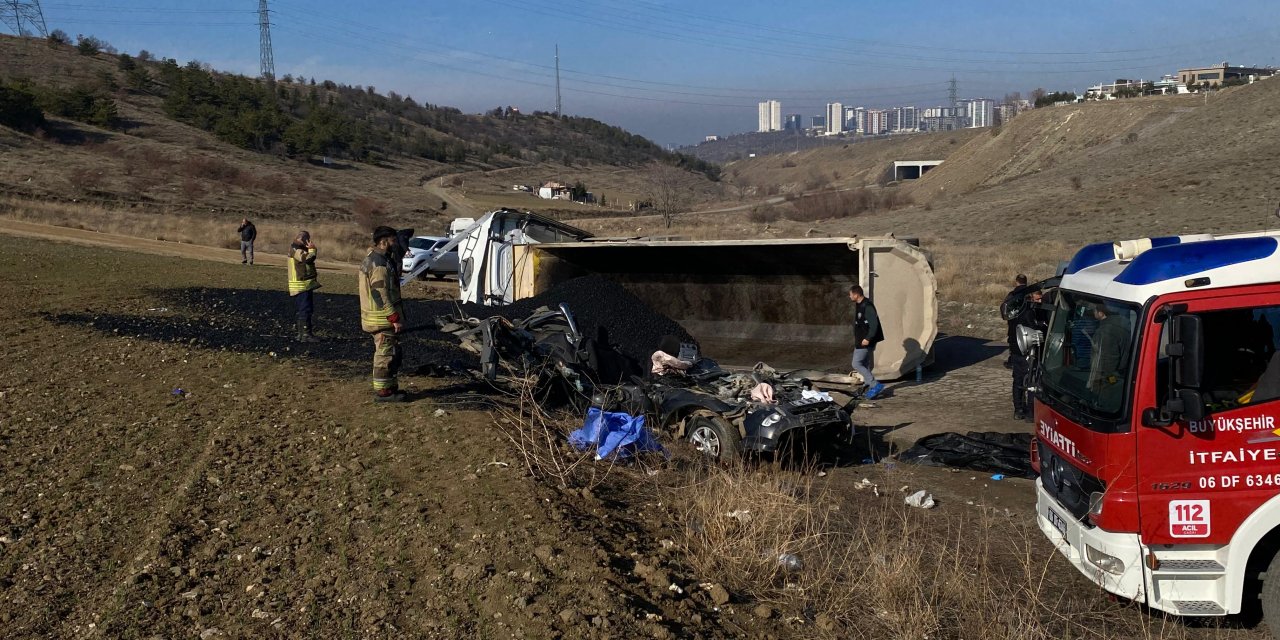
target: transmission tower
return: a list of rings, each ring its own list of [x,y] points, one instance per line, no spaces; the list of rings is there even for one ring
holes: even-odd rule
[[[556,87],[556,115],[561,117],[562,113],[561,91],[559,58],[558,49],[558,43],[555,48]]]
[[[270,32],[270,18],[267,0],[259,0],[260,46],[261,76],[270,81],[275,78],[273,53]]]
[[[0,20],[19,36],[24,37],[30,33],[29,29],[33,29],[40,37],[48,37],[48,31],[39,0],[1,0],[0,5]]]
[[[958,101],[958,97],[957,80],[953,75],[949,82],[949,93],[950,105],[953,110],[957,107]]]

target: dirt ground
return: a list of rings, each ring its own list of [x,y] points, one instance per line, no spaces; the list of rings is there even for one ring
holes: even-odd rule
[[[370,341],[358,331],[351,274],[322,271],[318,307],[320,345],[300,347],[288,341],[291,320],[282,267],[246,267],[209,253],[179,257],[52,241],[28,234],[0,236],[0,356],[0,627],[5,638],[288,638],[869,637],[852,626],[833,625],[782,604],[759,603],[697,575],[677,544],[685,525],[659,490],[676,465],[598,470],[607,477],[593,489],[563,489],[532,479],[502,429],[516,408],[513,399],[457,373],[468,358],[440,334],[420,331],[409,339],[403,381],[414,402],[398,407],[373,406],[367,381]],[[1027,430],[1010,418],[1000,344],[957,335],[938,342],[938,363],[920,383],[905,381],[854,417],[872,444],[843,447],[814,481],[853,511],[900,503],[900,487],[930,489],[940,507],[910,516],[940,523],[982,516],[1011,539],[1035,540],[1031,482],[864,459],[934,431]],[[1264,628],[1199,628],[1108,601],[1040,540],[1047,576],[1094,631],[1061,636],[1262,639]],[[449,284],[414,285],[410,314],[448,304]],[[864,477],[879,485],[888,498],[854,488]],[[962,628],[927,637],[968,637]],[[894,637],[926,637],[905,629]]]

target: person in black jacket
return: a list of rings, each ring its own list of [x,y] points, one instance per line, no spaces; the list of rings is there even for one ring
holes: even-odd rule
[[[1014,410],[1014,418],[1018,420],[1030,420],[1032,411],[1031,397],[1027,390],[1029,383],[1029,376],[1033,362],[1028,358],[1031,354],[1022,352],[1018,347],[1015,338],[1011,344],[1011,348],[1009,360],[1012,365],[1012,398]],[[1025,326],[1042,332],[1047,329],[1047,323],[1042,318],[1039,306],[1042,301],[1042,292],[1037,289],[1026,294],[1027,301],[1019,315],[1010,321],[1011,335],[1015,332],[1017,326]]]
[[[862,378],[867,387],[864,397],[872,400],[884,391],[884,385],[876,380],[871,370],[875,346],[884,337],[877,311],[871,300],[865,296],[863,288],[857,284],[849,287],[849,298],[854,304],[854,315],[853,330],[855,347],[852,360],[852,367]]]
[[[1007,338],[1008,350],[1008,356],[1004,364],[1005,368],[1012,369],[1014,362],[1014,358],[1018,351],[1016,343],[1015,332],[1017,324],[1017,318],[1007,320],[1008,328],[1008,334]],[[1017,274],[1014,283],[1014,287],[1007,295],[1005,300],[1018,295],[1028,286],[1028,279],[1026,275],[1022,274]]]
[[[237,230],[240,235],[240,246],[242,254],[242,264],[253,265],[254,255],[253,245],[256,238],[256,228],[251,222],[244,218]]]

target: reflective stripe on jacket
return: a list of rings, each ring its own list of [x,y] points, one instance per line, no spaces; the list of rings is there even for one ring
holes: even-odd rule
[[[399,321],[402,311],[399,277],[398,271],[385,254],[371,248],[360,266],[358,273],[358,289],[360,301],[362,329],[367,332],[374,333],[392,328],[392,317]]]
[[[288,291],[291,296],[307,291],[319,288],[315,263],[317,252],[315,248],[298,247],[294,246],[291,250],[287,261],[288,277]]]

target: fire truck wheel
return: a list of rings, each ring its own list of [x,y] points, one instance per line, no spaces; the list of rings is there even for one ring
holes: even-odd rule
[[[1261,602],[1264,619],[1273,636],[1280,638],[1280,552],[1271,561],[1267,568],[1260,591],[1259,598]]]

